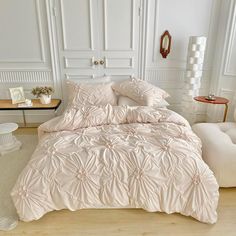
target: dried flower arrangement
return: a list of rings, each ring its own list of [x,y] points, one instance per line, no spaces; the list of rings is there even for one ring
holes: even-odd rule
[[[46,87],[37,87],[32,89],[31,93],[38,98],[42,95],[46,95],[48,96],[54,93],[54,89],[52,87],[48,87],[44,86]]]

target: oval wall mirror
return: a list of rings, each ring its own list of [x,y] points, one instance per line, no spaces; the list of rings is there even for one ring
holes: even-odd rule
[[[169,53],[170,53],[171,43],[171,36],[167,30],[166,30],[161,37],[160,44],[160,52],[163,58],[166,58]]]

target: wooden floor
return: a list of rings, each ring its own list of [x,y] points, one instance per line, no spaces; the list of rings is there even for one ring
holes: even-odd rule
[[[4,235],[21,236],[35,235],[40,236],[92,236],[146,236],[199,236],[236,236],[236,188],[229,189],[220,189],[220,198],[218,210],[218,222],[213,225],[203,224],[189,217],[185,217],[178,214],[174,214],[168,215],[164,213],[149,213],[139,209],[108,209],[106,210],[102,209],[98,210],[92,209],[81,210],[74,212],[66,210],[48,213],[42,218],[40,220],[27,223],[23,222],[19,222],[18,226],[14,230],[7,232],[0,232],[0,236]],[[31,133],[36,131],[33,128],[23,133]]]
[[[21,236],[26,235],[49,236],[93,236],[91,235],[100,236],[167,236],[192,236],[236,236],[236,188],[232,189],[220,189],[220,200],[218,210],[219,218],[217,223],[213,225],[203,224],[189,217],[185,217],[178,214],[174,214],[168,215],[164,213],[149,213],[139,209],[112,209],[105,210],[101,209],[97,210],[93,209],[80,210],[75,212],[71,212],[67,210],[57,211],[49,213],[39,220],[27,223],[23,222],[19,223],[16,229],[8,232],[0,232],[0,235],[9,236],[7,235]]]
[[[37,127],[27,128],[25,128],[21,127],[23,128],[18,128],[15,132],[14,130],[14,135],[20,135],[22,134],[27,135],[31,135],[36,134],[37,136]]]

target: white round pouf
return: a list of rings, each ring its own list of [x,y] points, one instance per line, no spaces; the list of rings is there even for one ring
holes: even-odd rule
[[[22,145],[20,141],[17,140],[15,136],[12,135],[12,132],[16,130],[18,127],[19,126],[15,123],[2,123],[4,124],[0,124],[0,155],[3,155],[10,152],[17,150],[19,150],[21,146]]]

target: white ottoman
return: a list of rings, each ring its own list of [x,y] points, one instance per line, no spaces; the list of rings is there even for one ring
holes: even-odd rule
[[[236,187],[236,123],[227,122],[225,123],[201,123],[193,125],[193,130],[198,136],[201,139],[202,143],[203,159],[214,173],[220,187]]]
[[[3,155],[10,152],[20,149],[21,145],[22,145],[20,141],[17,140],[15,136],[12,135],[12,132],[16,130],[18,127],[18,125],[14,123],[2,123],[4,124],[0,124],[0,155]]]

